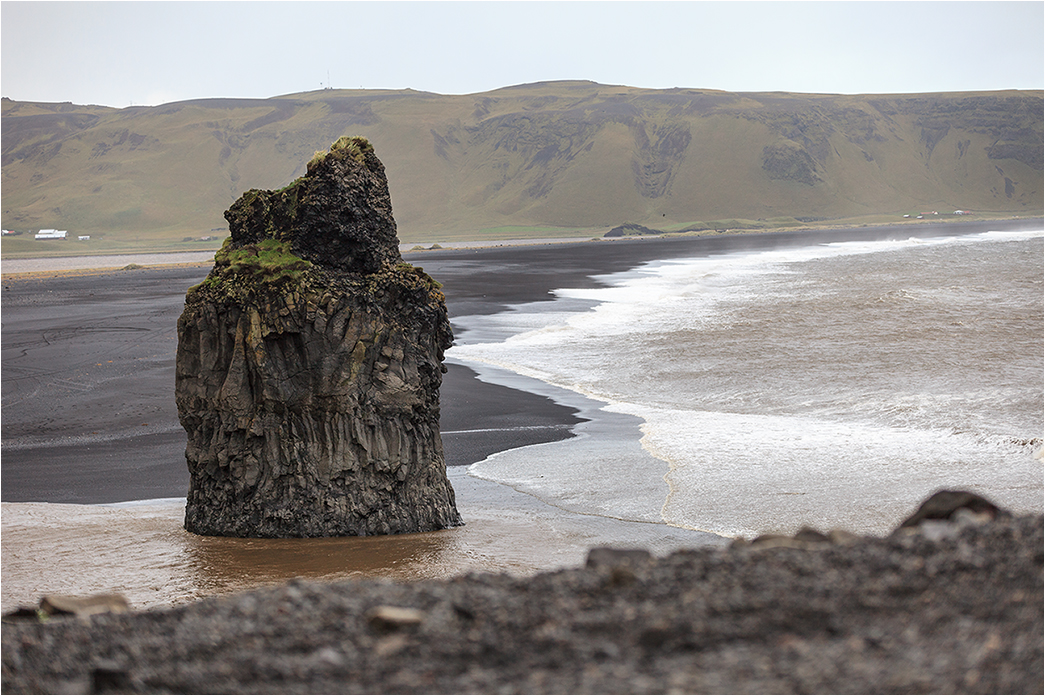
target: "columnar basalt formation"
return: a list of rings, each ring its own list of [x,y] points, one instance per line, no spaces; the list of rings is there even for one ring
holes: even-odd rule
[[[198,534],[252,537],[346,536],[432,531],[462,524],[447,475],[439,429],[439,398],[443,353],[453,340],[442,292],[424,270],[402,263],[384,167],[363,138],[342,138],[326,153],[316,153],[305,175],[279,191],[248,190],[225,214],[231,233],[205,282],[189,290],[178,326],[176,397],[180,420],[188,435],[186,458],[191,475],[184,528]]]

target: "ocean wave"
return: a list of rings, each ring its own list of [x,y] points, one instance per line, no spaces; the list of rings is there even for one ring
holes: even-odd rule
[[[800,521],[872,532],[888,529],[911,504],[945,484],[976,486],[1021,510],[1041,510],[1042,475],[1032,456],[1010,444],[1042,433],[1042,229],[945,237],[833,243],[649,263],[623,274],[598,277],[606,287],[555,290],[560,302],[588,303],[568,312],[559,301],[516,307],[492,318],[459,318],[466,330],[446,356],[466,364],[495,366],[581,395],[604,405],[590,412],[595,420],[616,412],[641,418],[645,450],[671,464],[659,521],[723,533],[785,528]],[[477,473],[527,490],[545,499],[608,515],[636,512],[622,493],[629,473],[620,468],[592,478],[585,494],[539,461],[547,448],[529,464],[520,453],[472,467]],[[591,440],[556,443],[555,457],[580,462],[606,456]],[[643,483],[643,519],[649,519],[651,486]],[[885,491],[878,501],[859,502],[875,488]],[[583,476],[581,463],[569,470]]]

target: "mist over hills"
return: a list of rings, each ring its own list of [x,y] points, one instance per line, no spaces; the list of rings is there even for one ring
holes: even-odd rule
[[[577,231],[598,235],[623,222],[673,230],[703,221],[836,219],[962,209],[991,214],[1041,215],[1043,204],[1043,91],[1012,91],[881,95],[741,93],[694,89],[655,90],[572,81],[521,85],[479,94],[452,96],[413,91],[325,90],[261,99],[208,99],[126,108],[2,101],[2,218],[3,229],[59,228],[105,240],[175,248],[188,237],[226,234],[222,213],[245,189],[278,189],[304,173],[308,159],[344,134],[368,137],[386,168],[401,240],[413,241]],[[4,240],[4,251],[18,250],[32,241],[26,238]]]

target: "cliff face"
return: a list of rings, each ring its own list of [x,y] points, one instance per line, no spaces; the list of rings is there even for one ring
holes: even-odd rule
[[[462,524],[445,468],[438,423],[443,351],[453,342],[443,296],[431,277],[401,261],[384,169],[365,139],[343,139],[309,163],[308,173],[280,191],[248,191],[226,213],[232,235],[215,258],[215,267],[203,284],[190,289],[178,327],[176,397],[180,420],[188,435],[186,458],[191,476],[184,527],[192,532],[211,535],[271,537],[363,535],[428,531]]]

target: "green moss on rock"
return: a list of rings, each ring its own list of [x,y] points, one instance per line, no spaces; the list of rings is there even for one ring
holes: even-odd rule
[[[320,164],[330,157],[334,157],[342,159],[351,158],[360,163],[364,163],[367,154],[375,152],[373,146],[366,138],[359,136],[343,136],[332,144],[328,152],[317,151],[307,165],[307,172],[311,173]]]
[[[293,254],[290,243],[267,237],[257,244],[251,244],[238,249],[231,249],[224,247],[215,254],[215,268],[227,268],[231,274],[246,274],[255,276],[265,283],[275,284],[287,281],[299,281],[302,271],[312,266],[310,262]]]
[[[203,299],[195,297],[203,292],[207,299],[242,302],[260,290],[280,294],[291,292],[304,286],[304,273],[313,266],[310,262],[293,254],[290,243],[272,238],[267,238],[255,244],[250,244],[243,247],[235,247],[229,237],[215,256],[214,268],[204,281],[188,290],[187,299]]]

